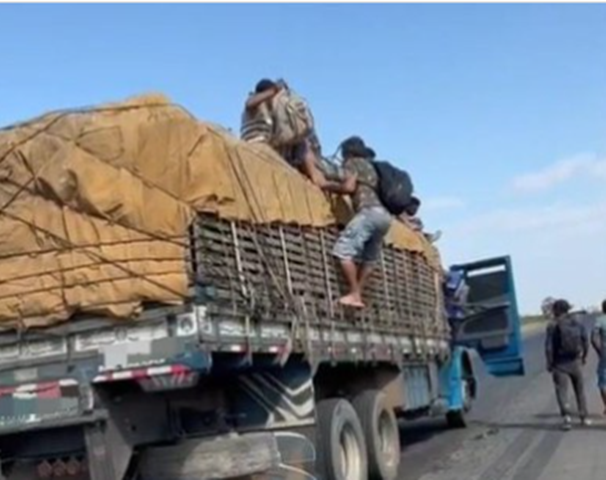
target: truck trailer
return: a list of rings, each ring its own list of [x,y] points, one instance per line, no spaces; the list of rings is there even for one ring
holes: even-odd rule
[[[90,264],[56,268],[62,302],[50,310],[45,303],[37,314],[25,315],[44,302],[3,309],[0,304],[0,319],[5,327],[0,334],[0,478],[19,480],[42,478],[89,480],[176,480],[316,478],[328,480],[396,480],[401,456],[399,421],[441,415],[451,427],[466,427],[466,417],[481,388],[476,379],[473,356],[477,354],[494,376],[524,375],[520,327],[511,260],[507,256],[453,266],[470,288],[461,316],[447,316],[443,271],[437,251],[420,234],[402,230],[408,242],[387,242],[364,298],[368,306],[360,311],[342,308],[335,302],[345,287],[331,252],[340,225],[298,221],[280,209],[285,204],[312,206],[316,200],[306,195],[316,187],[306,185],[278,205],[273,219],[263,203],[280,182],[241,187],[248,168],[268,161],[270,154],[255,150],[206,124],[195,148],[211,140],[221,148],[204,148],[205,164],[190,166],[188,181],[199,178],[190,168],[216,168],[222,155],[230,158],[233,176],[243,192],[257,191],[255,199],[241,195],[252,211],[265,212],[266,219],[222,209],[225,203],[212,192],[213,207],[195,205],[186,217],[184,235],[148,237],[150,256],[157,243],[177,242],[187,290],[178,300],[139,294],[137,310],[115,307],[137,303],[114,300],[128,285],[115,272],[131,275],[131,282],[161,283],[128,256],[119,261],[109,254],[109,240],[88,256],[113,267],[110,295],[102,308],[90,300],[105,285],[68,272],[103,268]],[[151,189],[174,172],[171,162],[180,155],[171,146],[162,157],[167,169],[146,176],[145,165],[133,169],[124,151],[148,152],[147,142],[187,144],[184,132],[199,129],[198,122],[186,115],[147,114],[125,128],[120,119],[132,113],[130,107],[63,112],[7,129],[0,139],[2,159],[17,171],[22,164],[35,165],[32,185],[25,176],[3,177],[1,188],[11,198],[19,185],[50,209],[60,205],[63,216],[85,214],[109,228],[164,218],[159,205],[144,201],[142,211],[122,207],[130,201],[122,183],[111,190],[120,200],[120,208],[93,201],[94,172],[119,170],[120,175]],[[81,229],[48,232],[38,219],[27,224],[32,231],[51,236],[54,256],[82,247],[76,238]],[[0,264],[1,279],[22,298],[33,298],[15,268],[4,275]],[[38,161],[35,135],[48,135],[39,148],[53,145],[52,155]],[[26,222],[22,210],[2,210],[16,222]],[[149,257],[143,268],[161,268],[162,261]],[[27,262],[47,252],[19,252]],[[165,103],[145,102],[145,108],[175,108]],[[128,136],[136,129],[139,141],[129,143]],[[82,149],[95,158],[80,162]],[[251,150],[244,162],[239,153]],[[146,122],[153,124],[146,139]],[[158,124],[171,132],[168,138]]]

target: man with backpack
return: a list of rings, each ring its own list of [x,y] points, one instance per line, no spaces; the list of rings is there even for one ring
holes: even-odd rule
[[[578,411],[582,425],[589,425],[586,396],[584,388],[583,371],[583,365],[585,365],[589,347],[588,335],[583,324],[570,314],[571,306],[566,300],[560,299],[553,303],[553,308],[554,321],[547,326],[545,349],[548,371],[552,374],[555,387],[556,396],[560,412],[563,418],[563,429],[568,430],[572,427],[571,414],[568,404],[568,381],[572,383],[577,403]]]
[[[242,128],[243,139],[254,138],[265,138],[268,143],[279,152],[289,164],[303,173],[317,186],[322,187],[326,181],[324,175],[319,167],[319,159],[321,155],[321,147],[315,131],[313,116],[306,102],[287,86],[283,80],[275,81],[263,79],[257,83],[254,93],[250,95],[245,104],[245,112]],[[250,130],[255,127],[259,131],[263,130],[262,134],[257,132],[253,135]]]
[[[392,217],[381,201],[377,192],[379,185],[379,177],[371,159],[372,153],[361,138],[353,136],[341,143],[344,177],[338,182],[327,182],[324,188],[330,192],[351,196],[355,215],[340,235],[333,249],[333,255],[340,260],[344,275],[350,291],[338,300],[342,305],[357,308],[364,308],[362,293],[364,286],[372,271],[374,263],[379,259],[383,240],[391,225]]]

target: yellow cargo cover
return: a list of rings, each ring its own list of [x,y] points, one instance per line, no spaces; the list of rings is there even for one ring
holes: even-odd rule
[[[196,211],[215,213],[224,218],[256,222],[285,222],[319,227],[347,221],[351,214],[345,202],[329,198],[289,166],[267,146],[242,143],[217,126],[200,122],[161,95],[152,95],[88,110],[58,112],[0,131],[0,324],[4,327],[48,326],[68,319],[75,313],[90,313],[126,318],[136,314],[144,301],[180,303],[188,291],[187,229]],[[439,269],[439,255],[422,237],[396,221],[387,241],[403,248],[424,254]]]

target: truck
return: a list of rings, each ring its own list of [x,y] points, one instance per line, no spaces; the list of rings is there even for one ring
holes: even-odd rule
[[[188,297],[178,304],[146,303],[140,313],[120,322],[108,315],[74,314],[66,322],[28,329],[7,328],[0,332],[0,479],[153,480],[261,479],[396,480],[401,452],[399,421],[442,415],[451,427],[465,427],[474,400],[480,393],[473,358],[477,354],[490,374],[501,377],[524,374],[521,334],[511,259],[506,256],[452,266],[463,278],[469,290],[461,316],[448,318],[443,273],[422,253],[386,245],[365,296],[369,307],[361,311],[344,309],[335,302],[344,285],[330,251],[338,233],[336,226],[318,227],[275,221],[268,223],[236,220],[203,211],[197,212],[187,229]]]

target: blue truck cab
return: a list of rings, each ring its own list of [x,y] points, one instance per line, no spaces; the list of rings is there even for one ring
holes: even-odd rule
[[[447,275],[444,287],[446,308],[449,322],[452,330],[452,354],[449,362],[444,365],[440,372],[441,387],[447,399],[447,418],[450,425],[457,427],[465,426],[465,414],[470,410],[473,399],[478,396],[478,384],[474,372],[472,357],[476,354],[484,365],[487,372],[495,377],[519,376],[524,375],[521,323],[517,305],[512,263],[510,257],[505,256],[452,266]]]

